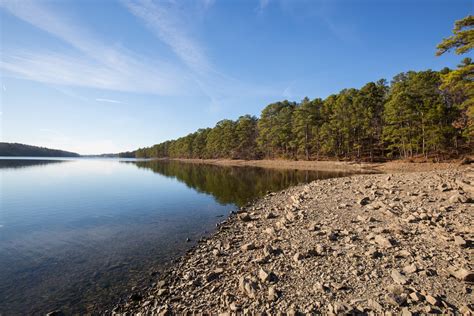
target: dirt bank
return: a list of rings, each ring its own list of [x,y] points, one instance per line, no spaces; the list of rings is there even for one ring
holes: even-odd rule
[[[322,180],[270,194],[224,221],[212,237],[202,241],[176,264],[171,270],[146,289],[135,289],[127,303],[116,307],[113,313],[178,314],[192,312],[237,314],[262,312],[272,314],[322,313],[326,314],[357,313],[378,314],[389,311],[410,315],[414,313],[468,313],[472,311],[474,278],[472,256],[472,245],[474,238],[474,216],[472,198],[474,194],[474,168],[466,166],[426,172],[368,175],[359,175],[343,178]]]

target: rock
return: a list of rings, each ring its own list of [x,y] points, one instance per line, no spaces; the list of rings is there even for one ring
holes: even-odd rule
[[[381,304],[380,304],[376,301],[372,299],[369,299],[367,302],[369,309],[380,312],[383,312],[384,309],[383,308]]]
[[[160,316],[171,316],[172,314],[170,308],[167,306],[166,306],[157,314]]]
[[[385,296],[385,301],[390,304],[394,306],[400,306],[406,303],[406,297],[399,295],[391,293],[387,293]]]
[[[313,287],[316,292],[326,292],[330,289],[329,288],[322,284],[323,283],[317,282],[316,282]]]
[[[408,274],[415,273],[417,270],[417,268],[415,264],[414,263],[409,265],[408,265],[403,268],[403,272]]]
[[[459,246],[463,247],[467,245],[467,243],[462,237],[458,236],[454,236],[454,243]]]
[[[454,267],[449,267],[448,270],[449,274],[462,281],[469,282],[474,282],[474,272],[472,271],[466,270],[468,269],[462,268],[457,269]]]
[[[168,293],[167,289],[162,288],[160,289],[156,292],[157,297],[158,296],[163,296],[167,294]]]
[[[376,235],[374,239],[375,242],[379,245],[385,248],[389,248],[392,247],[392,242],[387,238],[380,235]]]
[[[267,214],[266,214],[265,218],[268,219],[272,219],[277,217],[274,213],[270,212]]]
[[[315,231],[319,230],[319,224],[315,222],[313,222],[308,225],[308,230],[311,231]]]
[[[407,258],[411,256],[411,253],[409,251],[405,250],[400,250],[400,251],[396,253],[397,258],[398,257]]]
[[[272,302],[277,300],[278,298],[278,294],[276,288],[272,286],[270,287],[269,287],[268,291],[267,300]]]
[[[438,186],[438,190],[442,191],[440,192],[445,192],[451,190],[451,188],[448,184],[444,183]]]
[[[400,294],[404,293],[404,287],[398,284],[393,284],[388,287],[388,290],[392,293],[398,295],[402,295]]]
[[[337,241],[338,237],[338,236],[337,232],[330,232],[329,236],[328,234],[328,239],[331,241]]]
[[[241,221],[248,222],[252,220],[249,214],[247,213],[240,213],[238,216],[238,217]]]
[[[437,299],[434,297],[430,295],[426,295],[425,298],[426,301],[430,304],[434,306],[437,306],[439,303],[438,299]]]
[[[394,268],[391,272],[391,276],[393,280],[397,283],[401,285],[404,285],[408,283],[408,281],[406,277],[396,270]]]
[[[459,311],[462,315],[471,316],[474,314],[474,310],[470,307],[467,305],[463,305],[459,310]]]
[[[465,195],[461,194],[459,192],[453,195],[449,198],[449,202],[454,203],[466,203],[468,202],[468,198]]]
[[[252,250],[256,248],[254,243],[252,242],[245,244],[240,248],[244,251],[247,251]]]
[[[367,256],[372,258],[373,259],[379,258],[383,256],[384,255],[375,248],[376,247],[372,247],[364,254]]]
[[[363,198],[359,200],[359,204],[363,206],[369,204],[370,202],[370,198],[368,197],[363,197]]]
[[[409,310],[408,307],[404,307],[403,309],[402,307],[401,315],[404,316],[412,316],[412,314]]]
[[[261,282],[265,283],[270,282],[275,282],[277,278],[275,274],[273,272],[264,270],[263,268],[260,268],[258,274],[258,278],[259,278]]]
[[[304,259],[304,257],[301,253],[297,253],[293,256],[293,260],[296,262],[299,262]]]
[[[256,290],[257,288],[256,283],[242,276],[239,280],[239,289],[250,298],[256,298]]]
[[[423,296],[419,293],[415,291],[411,293],[410,292],[409,296],[412,301],[417,302],[421,301],[423,298]]]
[[[218,268],[220,269],[216,269],[207,275],[206,280],[208,282],[210,282],[218,278],[224,271],[222,268]]]
[[[321,256],[322,255],[323,255],[325,251],[325,247],[322,245],[318,244],[315,248],[315,250],[316,254]]]
[[[271,236],[275,236],[276,234],[276,232],[274,228],[273,227],[269,227],[265,229],[264,232],[269,235]]]
[[[230,307],[231,311],[236,312],[241,310],[241,305],[236,303],[237,302],[232,302],[229,306],[229,309]]]
[[[269,256],[274,255],[278,253],[278,249],[273,248],[271,245],[265,245],[263,249],[264,253],[265,256]]]

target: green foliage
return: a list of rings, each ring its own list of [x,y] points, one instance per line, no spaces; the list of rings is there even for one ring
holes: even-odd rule
[[[429,70],[428,71],[403,73],[396,76],[392,85],[388,101],[385,105],[384,119],[387,123],[383,131],[384,139],[387,143],[390,156],[396,154],[404,157],[410,157],[417,154],[427,155],[433,152],[442,152],[449,148],[455,131],[452,125],[456,112],[445,100],[439,88],[441,82],[440,73]]]
[[[259,134],[257,140],[257,144],[266,157],[275,157],[282,156],[287,157],[294,156],[295,152],[295,145],[293,141],[293,130],[292,126],[293,122],[293,113],[297,103],[286,101],[274,103],[269,105],[262,111],[260,119],[258,122],[258,130]]]
[[[384,79],[368,83],[360,89],[346,89],[323,100],[305,98],[300,103],[285,101],[273,103],[264,108],[259,119],[249,115],[242,116],[237,120],[221,120],[214,128],[201,129],[184,137],[135,151],[136,158],[190,158],[213,159],[225,158],[233,159],[288,158],[305,160],[328,158],[372,160],[387,157],[401,157],[406,158],[418,155],[440,155],[450,151],[471,150],[465,136],[466,124],[461,124],[465,119],[461,104],[472,104],[472,70],[473,64],[469,63],[454,71],[444,68],[441,72],[427,71],[402,73],[394,77],[390,87]],[[461,80],[468,80],[469,89],[465,90],[466,86]]]
[[[474,65],[471,58],[465,58],[456,70],[451,71],[448,69],[442,72],[442,84],[440,88],[446,92],[446,96],[453,107],[457,108],[460,113],[452,125],[458,130],[457,136],[454,140],[457,148],[459,144],[468,148],[472,148],[474,140]],[[474,48],[474,16],[470,15],[463,19],[455,22],[455,26],[453,30],[454,35],[442,41],[438,46],[437,56],[439,56],[454,48],[457,55],[467,53]]]
[[[437,46],[437,50],[436,55],[439,56],[453,49],[454,49],[456,54],[463,54],[469,52],[474,46],[474,15],[470,15],[462,19],[455,22],[455,26],[453,30],[454,35],[451,36],[445,39]]]

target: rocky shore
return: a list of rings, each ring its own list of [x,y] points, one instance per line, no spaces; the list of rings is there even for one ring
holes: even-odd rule
[[[134,289],[127,302],[113,308],[113,314],[167,315],[200,313],[209,314],[320,314],[377,314],[390,313],[406,315],[436,313],[473,314],[473,292],[474,188],[474,168],[467,166],[439,171],[355,176],[317,181],[276,193],[271,193],[249,206],[241,209],[219,225],[215,234],[208,239],[202,240],[185,256],[146,289]]]

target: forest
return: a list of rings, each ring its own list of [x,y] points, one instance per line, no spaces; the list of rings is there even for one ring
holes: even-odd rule
[[[259,118],[249,115],[244,115],[235,120],[226,119],[218,122],[213,128],[200,129],[186,136],[129,152],[118,154],[123,157],[152,158],[247,159],[273,159],[277,158],[313,160],[324,159],[378,160],[387,159],[422,157],[440,160],[472,152],[474,131],[474,64],[471,58],[465,57],[455,69],[445,68],[439,71],[432,70],[403,72],[395,76],[390,83],[383,79],[368,83],[359,89],[345,89],[324,99],[318,98],[313,99],[305,98],[300,102],[282,101],[270,104],[263,109]],[[443,40],[437,47],[437,56],[452,51],[459,55],[469,53],[474,45],[474,15],[455,22],[452,36]]]
[[[21,157],[21,156],[28,157],[79,157],[80,155],[76,153],[62,150],[54,149],[23,144],[17,143],[12,143],[0,142],[0,156],[4,156]]]

